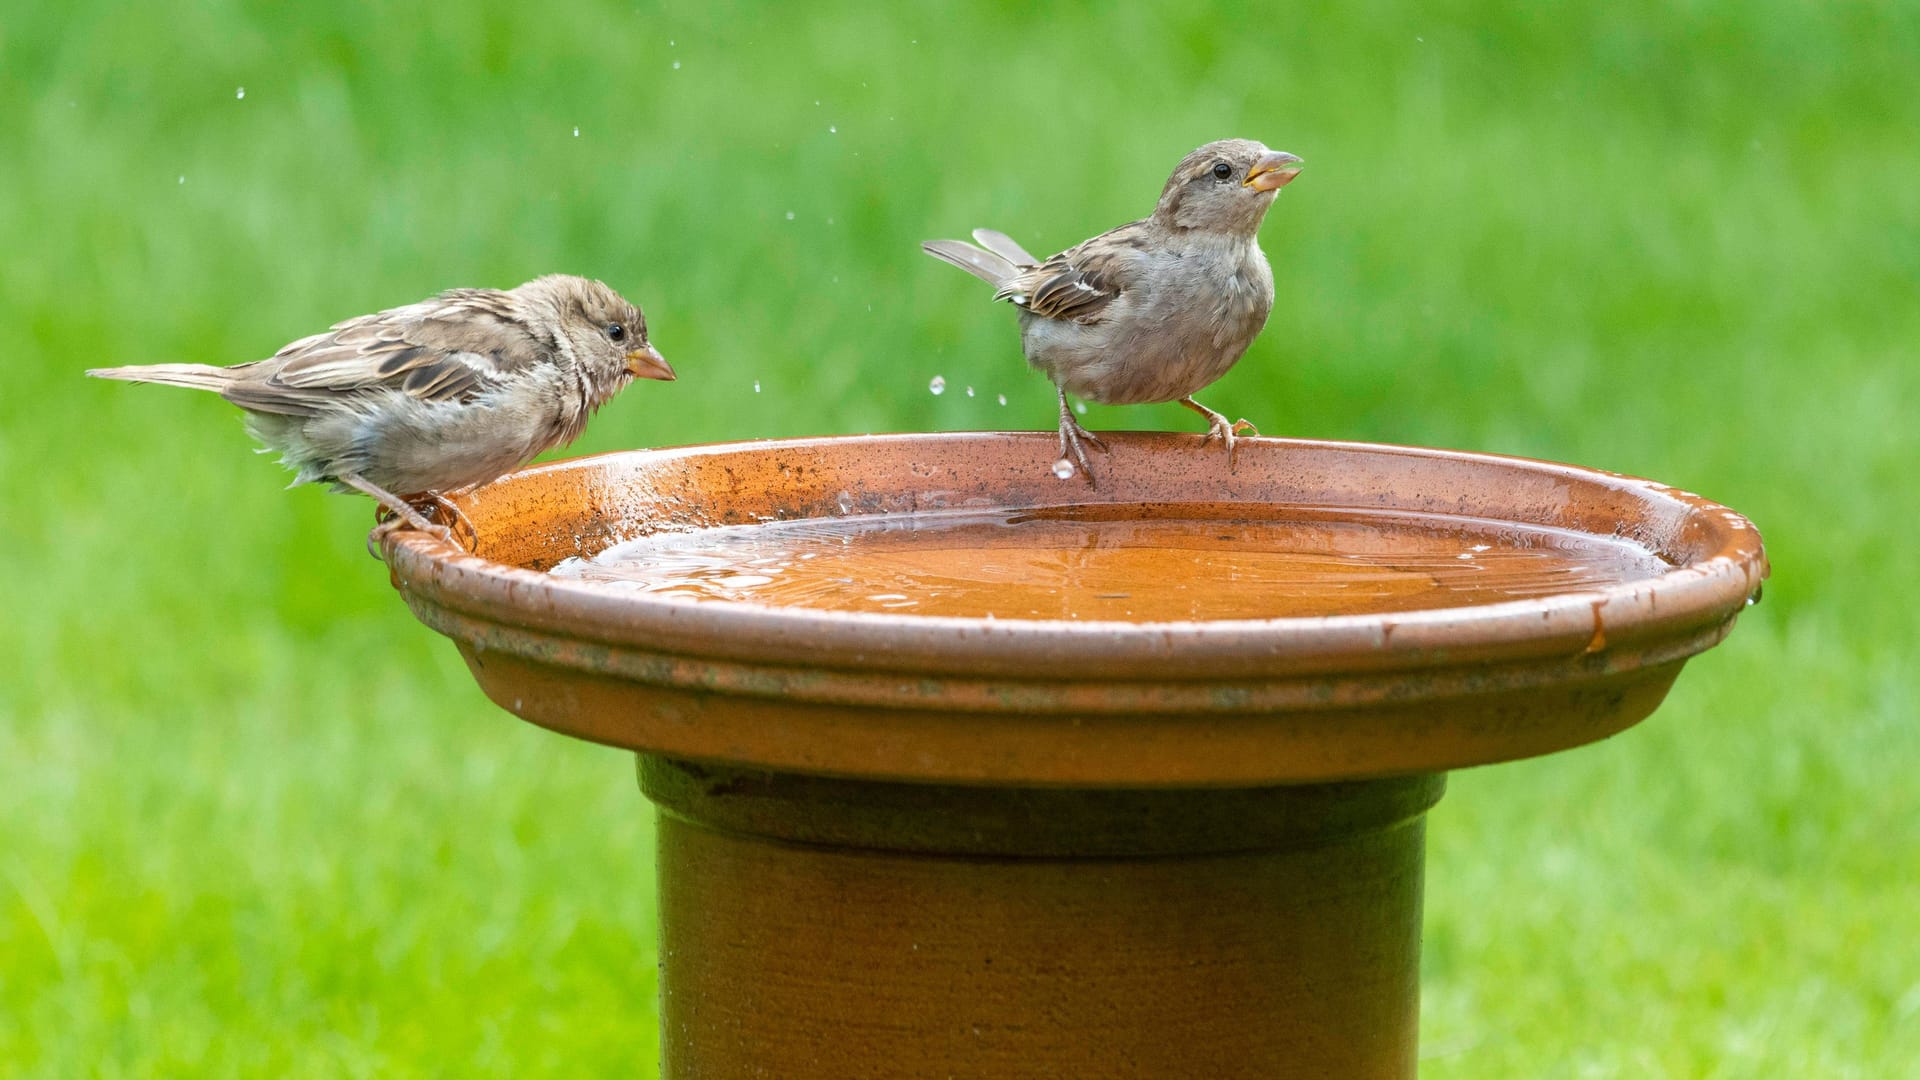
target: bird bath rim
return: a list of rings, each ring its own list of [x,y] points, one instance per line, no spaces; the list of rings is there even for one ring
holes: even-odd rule
[[[1597,652],[1652,636],[1721,626],[1755,598],[1768,571],[1758,532],[1745,518],[1719,504],[1653,481],[1587,468],[1510,456],[1371,443],[1261,438],[1241,440],[1241,476],[1278,454],[1340,453],[1513,470],[1630,497],[1649,510],[1679,516],[1657,537],[1635,539],[1673,565],[1680,543],[1691,554],[1657,577],[1497,603],[1368,614],[1148,622],[1088,619],[994,619],[836,611],[709,599],[691,601],[618,590],[472,554],[415,531],[395,533],[385,545],[395,580],[455,610],[498,617],[512,611],[511,624],[614,644],[695,645],[698,653],[818,662],[828,654],[877,670],[1022,675],[1056,674],[1061,661],[1090,663],[1118,675],[1137,662],[1178,660],[1189,676],[1411,670],[1458,662],[1466,652],[1483,662]],[[593,469],[610,486],[693,460],[804,453],[827,447],[845,450],[853,465],[866,452],[907,444],[925,448],[931,464],[949,447],[965,452],[990,439],[1039,472],[1052,436],[1037,433],[950,432],[761,440],[599,454],[530,467],[453,499],[482,535],[492,506],[515,491]],[[1184,457],[1231,480],[1220,454],[1187,434],[1114,432],[1115,461],[1129,449]],[[1062,497],[1046,506],[1148,502],[1122,477],[1100,489],[1048,479]],[[589,555],[647,530],[604,531],[597,543],[578,535],[571,553]],[[1403,507],[1321,501],[1314,507],[1379,511]],[[683,528],[749,523],[736,520],[695,520]],[[1694,647],[1688,639],[1669,642],[1688,656],[1716,640]],[[1300,502],[1304,500],[1209,499],[1213,502]],[[940,504],[885,512],[947,510]],[[802,519],[767,515],[764,523]]]

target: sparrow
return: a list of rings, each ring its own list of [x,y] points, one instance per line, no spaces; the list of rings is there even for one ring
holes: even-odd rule
[[[427,520],[411,503],[456,489],[486,483],[579,436],[592,413],[636,378],[672,381],[676,374],[650,342],[643,312],[600,281],[550,274],[508,290],[456,288],[421,302],[354,318],[285,346],[269,358],[227,367],[182,363],[91,369],[90,376],[214,391],[244,411],[247,431],[297,474],[290,486],[325,481],[337,492],[359,491],[396,515],[374,534],[402,523],[452,541],[451,530]]]
[[[1236,434],[1257,431],[1244,419],[1232,422],[1192,397],[1235,365],[1263,327],[1273,306],[1273,275],[1256,235],[1279,190],[1300,174],[1302,159],[1246,139],[1210,142],[1188,154],[1171,174],[1150,217],[1120,226],[1041,261],[1001,232],[980,228],[972,234],[979,246],[958,240],[927,240],[922,250],[996,286],[994,301],[1008,300],[1019,309],[1023,351],[1030,366],[1046,374],[1056,386],[1060,409],[1059,446],[1062,461],[1071,453],[1089,484],[1095,483],[1083,443],[1105,451],[1103,443],[1078,423],[1069,407],[1068,394],[1105,404],[1178,403],[1208,418],[1207,440],[1222,438],[1232,469]]]

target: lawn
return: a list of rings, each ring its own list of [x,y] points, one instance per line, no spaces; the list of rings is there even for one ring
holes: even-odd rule
[[[825,432],[1052,426],[1052,394],[1020,364],[1010,314],[916,243],[988,223],[1048,251],[1145,212],[1178,156],[1213,137],[1253,136],[1308,160],[1263,229],[1280,294],[1266,334],[1205,400],[1274,434],[1426,444],[1545,457],[1653,477],[1733,505],[1760,524],[1776,570],[1765,597],[1644,726],[1582,752],[1456,775],[1430,826],[1422,1052],[1425,1077],[1893,1077],[1920,1062],[1920,565],[1912,532],[1920,507],[1920,6],[1717,3],[1155,6],[672,4],[660,9],[552,0],[522,5],[13,4],[0,17],[0,771],[0,1074],[47,1077],[652,1075],[654,1057],[651,819],[625,755],[539,733],[486,703],[449,645],[414,622],[362,546],[368,503],[296,489],[211,396],[82,380],[99,363],[250,360],[332,321],[458,285],[510,285],[548,270],[600,276],[640,302],[680,382],[637,385],[601,413],[574,452]],[[1091,410],[1092,426],[1195,429],[1191,413],[1168,406]]]

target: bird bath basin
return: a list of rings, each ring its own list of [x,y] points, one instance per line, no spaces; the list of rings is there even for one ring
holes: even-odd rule
[[[667,1077],[1411,1077],[1415,1067],[1423,821],[1449,770],[1549,753],[1612,735],[1653,711],[1687,659],[1722,640],[1767,573],[1758,533],[1733,511],[1648,481],[1529,460],[1374,445],[1258,439],[1242,443],[1237,472],[1190,434],[1111,434],[1097,489],[1052,476],[1053,435],[963,433],[798,440],[612,454],[529,469],[455,499],[472,528],[473,553],[404,531],[385,540],[394,582],[421,621],[454,639],[486,694],[524,720],[638,753],[641,787],[659,808],[662,1060]]]

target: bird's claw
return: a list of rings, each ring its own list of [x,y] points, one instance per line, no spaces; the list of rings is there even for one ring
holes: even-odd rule
[[[1098,487],[1084,445],[1091,444],[1103,453],[1108,452],[1107,446],[1099,438],[1076,422],[1069,416],[1064,416],[1059,429],[1059,450],[1061,459],[1070,458],[1077,463],[1081,473],[1090,487]]]
[[[471,551],[474,547],[462,539],[453,527],[429,520],[417,512],[404,516],[385,506],[379,506],[376,511],[377,524],[368,534],[366,543],[369,554],[376,559],[381,559],[381,544],[390,534],[407,529],[423,532],[464,551]],[[432,495],[437,513],[452,517],[457,525],[464,525],[470,535],[474,528],[456,506],[437,495]]]
[[[1226,416],[1202,405],[1190,397],[1179,400],[1180,404],[1206,417],[1209,423],[1209,430],[1203,438],[1203,444],[1218,438],[1224,442],[1228,453],[1229,472],[1237,471],[1237,436],[1245,432],[1257,437],[1260,433],[1251,422],[1243,418],[1229,422]]]

